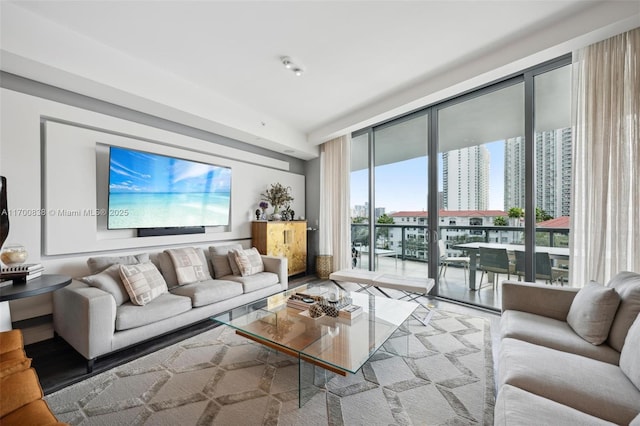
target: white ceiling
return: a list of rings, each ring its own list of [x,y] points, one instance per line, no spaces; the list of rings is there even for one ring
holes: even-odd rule
[[[414,107],[434,96],[444,96],[443,90],[519,61],[606,26],[640,14],[640,2],[606,2],[581,0],[531,1],[213,1],[50,1],[2,1],[2,69],[32,78],[236,138],[305,159],[316,157],[317,144],[331,137]],[[306,71],[300,78],[284,68],[279,61],[286,54]]]

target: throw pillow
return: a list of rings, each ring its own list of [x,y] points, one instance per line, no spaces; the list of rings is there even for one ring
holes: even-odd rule
[[[231,251],[227,254],[227,255],[231,270],[233,275],[241,275],[241,273],[238,265],[236,259],[235,250]],[[239,250],[242,251],[242,249]]]
[[[120,265],[120,274],[123,282],[133,304],[141,306],[145,305],[155,298],[164,293],[168,292],[168,288],[164,279],[156,267],[152,262],[132,265]]]
[[[625,342],[620,355],[620,360],[619,364],[620,368],[623,372],[636,387],[640,389],[640,315],[638,315],[628,332],[626,336]]]
[[[621,352],[624,344],[626,335],[632,323],[640,312],[640,274],[627,271],[619,272],[619,273],[611,279],[607,286],[614,289],[619,294],[621,301],[618,310],[611,326],[608,342],[611,347]]]
[[[211,279],[208,268],[206,264],[193,247],[187,247],[189,248],[172,249],[166,250],[173,262],[178,282],[178,284],[182,285]]]
[[[230,261],[228,255],[228,251],[236,249],[242,249],[241,244],[226,244],[228,245],[214,246],[209,247],[209,250],[215,278],[220,278],[234,273],[231,267]],[[235,275],[239,275],[239,272]]]
[[[234,250],[233,253],[240,272],[242,276],[247,276],[255,274],[264,271],[264,267],[261,255],[256,248],[252,248],[247,250]]]
[[[576,295],[571,305],[567,318],[567,322],[572,329],[585,340],[595,345],[599,345],[607,339],[611,325],[620,302],[620,298],[614,289],[605,287],[595,282],[591,282],[580,290]]]
[[[118,307],[129,300],[129,296],[120,276],[120,265],[114,264],[103,271],[97,274],[81,278],[81,281],[91,286],[112,294]]]
[[[133,264],[150,262],[148,253],[141,253],[143,254],[124,256],[114,256],[92,257],[87,260],[87,264],[92,275],[101,272],[114,264]]]

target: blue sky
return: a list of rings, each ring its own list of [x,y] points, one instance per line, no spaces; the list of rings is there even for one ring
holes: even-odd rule
[[[110,160],[110,192],[129,193],[203,193],[207,192],[230,193],[230,185],[231,169],[198,162],[191,161],[115,147],[111,147]]]
[[[382,166],[376,167],[376,207],[385,207],[387,212],[400,211],[416,211],[427,210],[427,157],[421,157]],[[503,210],[504,188],[504,140],[485,144],[490,156],[489,179],[489,209]],[[368,173],[366,169],[351,173],[351,206],[364,205],[368,196]],[[439,158],[440,176],[438,184],[439,190],[442,190],[441,158]]]

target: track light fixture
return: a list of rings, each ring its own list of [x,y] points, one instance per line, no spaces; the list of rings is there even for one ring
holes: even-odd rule
[[[288,56],[284,56],[280,58],[282,63],[286,69],[293,71],[296,76],[300,76],[303,74],[304,70],[299,66],[293,63],[293,61]]]

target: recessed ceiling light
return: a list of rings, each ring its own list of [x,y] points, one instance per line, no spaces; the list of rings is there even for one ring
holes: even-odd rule
[[[288,69],[291,69],[293,65],[289,57],[285,56],[283,57],[281,57],[282,64]]]

